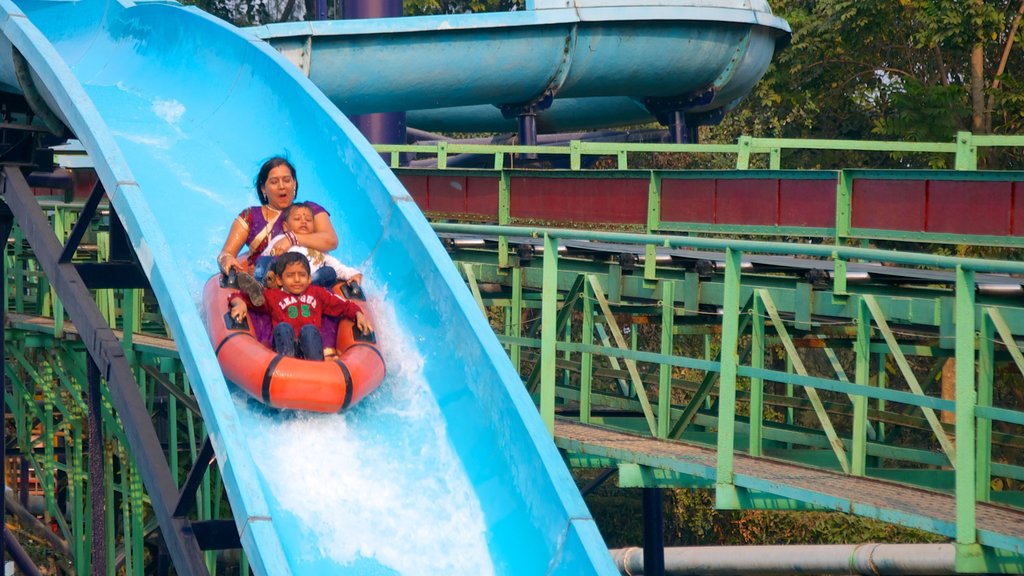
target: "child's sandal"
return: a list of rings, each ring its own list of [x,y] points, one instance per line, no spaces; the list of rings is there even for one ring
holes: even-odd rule
[[[239,289],[247,296],[254,306],[262,306],[265,302],[263,291],[263,286],[248,272],[238,271],[236,278]]]

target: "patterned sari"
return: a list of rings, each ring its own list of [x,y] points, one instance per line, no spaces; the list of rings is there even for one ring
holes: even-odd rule
[[[278,216],[271,225],[264,216],[262,206],[253,206],[243,210],[236,218],[246,227],[247,235],[245,243],[249,250],[246,265],[251,268],[255,259],[267,248],[270,239],[283,233],[283,220]],[[328,213],[323,207],[313,202],[308,201],[304,203],[311,208],[314,218],[321,213]]]

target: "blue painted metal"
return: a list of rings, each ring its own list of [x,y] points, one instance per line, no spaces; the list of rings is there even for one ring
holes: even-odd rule
[[[777,47],[789,39],[789,24],[772,14],[764,2],[672,0],[578,0],[555,8],[550,2],[527,11],[364,20],[356,22],[314,22],[273,24],[253,30],[303,68],[314,83],[346,114],[488,105],[530,104],[552,94],[557,99],[587,99],[596,97],[661,98],[694,102],[688,110],[696,114],[734,105],[763,75]],[[538,125],[564,129],[581,124],[572,118],[574,106],[554,107],[539,114]],[[606,111],[599,125],[618,123]],[[416,123],[417,127],[441,129],[446,127]],[[707,101],[694,98],[710,92]],[[570,116],[563,125],[558,115]],[[481,120],[494,121],[486,112]],[[622,101],[604,101],[622,107]]]
[[[0,82],[12,87],[11,45],[23,53],[43,97],[82,141],[133,244],[171,328],[209,431],[242,540],[254,570],[261,574],[413,573],[417,570],[509,574],[538,573],[614,573],[615,568],[592,519],[511,364],[453,265],[414,203],[369,144],[302,74],[265,44],[195,10],[163,3],[0,1]],[[391,375],[379,392],[345,415],[311,417],[270,412],[224,382],[200,318],[200,287],[215,270],[214,257],[236,212],[255,201],[251,177],[265,156],[289,152],[301,180],[300,197],[325,205],[343,241],[338,255],[363,269],[375,300]],[[376,464],[369,479],[359,475]]]
[[[538,113],[536,120],[538,131],[544,133],[584,130],[596,126],[615,126],[636,125],[652,121],[652,115],[639,100],[625,96],[607,96],[601,97],[555,99],[549,108]],[[517,124],[515,119],[506,118],[497,107],[485,104],[480,105],[431,109],[411,110],[406,114],[408,124],[424,130],[443,132],[507,132],[516,130]]]

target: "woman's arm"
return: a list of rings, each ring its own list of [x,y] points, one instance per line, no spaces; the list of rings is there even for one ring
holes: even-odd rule
[[[323,252],[328,252],[335,249],[338,245],[338,238],[327,212],[320,212],[314,218],[314,232],[307,234],[293,234],[297,245],[317,250]],[[274,244],[275,253],[280,254],[288,250],[293,244],[290,238],[286,237]]]
[[[239,252],[245,244],[248,232],[246,223],[238,216],[233,222],[226,240],[221,252],[218,256],[217,261],[222,272],[226,274],[233,268],[241,270],[243,267],[236,258]]]

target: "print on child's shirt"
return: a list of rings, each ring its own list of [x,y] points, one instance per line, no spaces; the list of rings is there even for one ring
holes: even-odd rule
[[[310,318],[313,310],[317,307],[317,300],[312,294],[304,293],[299,295],[291,295],[284,298],[278,302],[278,306],[288,318],[293,320],[300,317],[305,318]]]

